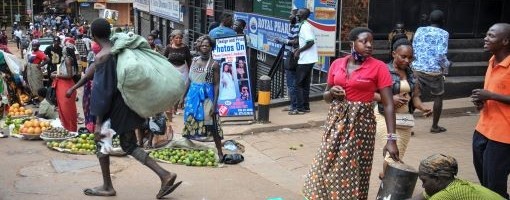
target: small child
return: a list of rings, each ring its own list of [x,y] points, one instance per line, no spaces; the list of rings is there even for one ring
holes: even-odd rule
[[[36,116],[40,118],[49,119],[56,119],[58,115],[58,114],[56,111],[55,106],[52,105],[46,100],[47,90],[44,86],[37,91],[38,97],[38,99],[40,103],[38,112]]]

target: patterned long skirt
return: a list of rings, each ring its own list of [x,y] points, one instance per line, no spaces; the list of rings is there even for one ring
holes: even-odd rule
[[[27,78],[31,92],[33,97],[36,97],[37,95],[37,91],[41,88],[43,87],[43,75],[41,69],[38,68],[36,64],[30,64],[27,68]]]
[[[359,199],[368,199],[369,182],[372,165],[376,131],[376,123],[373,111],[373,107],[372,103],[341,101],[334,100],[331,104],[326,123],[326,127],[319,150],[312,162],[310,171],[306,177],[303,192],[306,199],[313,200]]]

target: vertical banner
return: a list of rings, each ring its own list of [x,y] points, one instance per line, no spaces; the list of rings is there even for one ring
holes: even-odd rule
[[[206,15],[209,16],[214,16],[214,0],[207,0],[206,9]]]
[[[312,12],[308,20],[315,29],[314,31],[317,39],[316,43],[318,50],[320,56],[335,56],[336,32],[337,27],[336,27],[338,0],[293,0],[293,8],[307,8]]]
[[[251,95],[251,90],[249,68],[247,60],[247,48],[245,38],[244,36],[234,36],[232,37],[220,38],[216,39],[216,46],[212,53],[215,60],[219,61],[220,71],[220,76],[218,104],[218,109],[220,117],[229,117],[254,116],[254,106],[253,99]]]

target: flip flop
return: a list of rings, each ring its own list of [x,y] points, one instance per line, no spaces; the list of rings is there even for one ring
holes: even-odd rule
[[[0,132],[0,138],[6,138],[9,137],[2,132]]]
[[[447,131],[448,130],[443,127],[439,126],[436,128],[431,128],[430,131],[432,133],[439,133]]]
[[[183,181],[180,181],[172,185],[167,185],[162,187],[156,197],[158,199],[160,199],[169,194],[173,192],[182,182]]]
[[[108,193],[105,191],[99,190],[95,188],[87,188],[83,190],[84,194],[88,196],[116,196],[116,192],[115,191],[112,193]]]

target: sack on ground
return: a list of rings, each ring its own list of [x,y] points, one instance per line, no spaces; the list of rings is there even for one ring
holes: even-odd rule
[[[181,77],[180,72],[164,57],[151,49],[147,41],[139,35],[122,33],[117,33],[111,38],[114,43],[112,53],[117,56],[117,87],[121,93],[126,104],[134,111],[142,117],[146,118],[167,110],[173,106],[182,96],[185,88],[185,84]]]
[[[396,124],[397,128],[401,128],[406,129],[414,127],[415,124],[414,117],[412,114],[408,113],[396,113]]]

